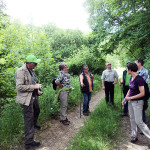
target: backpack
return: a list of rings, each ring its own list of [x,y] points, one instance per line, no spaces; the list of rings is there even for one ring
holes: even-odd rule
[[[56,81],[56,77],[55,80],[54,78],[52,82],[53,86],[53,89],[56,90],[57,86],[55,82]]]
[[[143,97],[144,103],[143,108],[145,111],[148,107],[148,100],[150,96],[149,88],[147,83],[146,83],[144,79],[143,78],[144,82],[145,96]],[[141,78],[142,78],[142,77],[138,75],[135,81],[135,87],[138,87],[138,79]]]

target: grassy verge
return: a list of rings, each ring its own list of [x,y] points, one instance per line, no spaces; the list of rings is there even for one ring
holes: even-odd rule
[[[120,136],[119,135],[120,128],[121,110],[121,89],[118,84],[117,86],[116,84],[115,91],[115,107],[111,105],[107,105],[105,104],[105,100],[103,99],[99,105],[91,115],[89,119],[86,121],[85,125],[74,138],[67,149],[68,150],[98,150],[113,149],[116,145],[115,143]]]
[[[18,144],[22,141],[23,137],[24,128],[23,113],[23,109],[22,105],[15,103],[15,99],[12,99],[10,103],[5,105],[0,115],[0,149],[11,149],[14,145]],[[47,86],[43,87],[43,95],[39,97],[40,109],[39,123],[42,125],[43,122],[46,122],[46,120],[50,120],[50,118],[55,116],[58,115],[59,109],[59,102],[54,103],[55,92],[50,84]],[[71,86],[75,89],[70,93],[69,100],[69,108],[73,108],[74,107],[79,103],[81,95],[79,81],[79,77],[72,77],[71,80]],[[101,85],[101,80],[99,75],[95,75],[94,84],[95,89],[94,92],[100,89]]]

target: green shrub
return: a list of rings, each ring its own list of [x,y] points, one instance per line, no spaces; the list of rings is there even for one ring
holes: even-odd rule
[[[59,103],[54,103],[55,91],[55,89],[54,91],[51,85],[50,86],[44,87],[43,88],[43,95],[39,97],[40,111],[39,121],[42,123],[42,121],[47,119],[51,117],[52,116],[56,116],[58,114],[59,110]]]
[[[74,75],[79,75],[82,71],[82,66],[84,65],[88,65],[89,68],[91,73],[96,74],[101,74],[105,67],[105,61],[101,55],[99,58],[96,57],[93,52],[90,52],[89,48],[85,46],[82,46],[82,49],[79,51],[75,53],[70,57],[66,59],[65,60],[66,64],[67,63],[69,67],[69,72],[70,72]]]

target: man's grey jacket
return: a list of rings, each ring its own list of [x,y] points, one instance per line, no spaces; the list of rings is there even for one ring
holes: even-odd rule
[[[26,66],[26,65],[25,63],[22,67],[17,70],[16,75],[16,83],[17,93],[16,102],[24,105],[29,106],[33,91],[34,91],[34,85],[32,83],[32,78]]]

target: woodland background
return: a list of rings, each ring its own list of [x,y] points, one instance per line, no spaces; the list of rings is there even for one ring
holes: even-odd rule
[[[80,30],[62,29],[58,28],[56,25],[51,23],[43,26],[35,26],[30,24],[26,25],[21,24],[19,21],[12,21],[10,16],[4,13],[6,6],[3,0],[0,0],[0,133],[0,146],[5,147],[9,142],[9,146],[17,142],[22,140],[23,126],[23,113],[19,113],[23,111],[20,105],[15,103],[16,92],[15,79],[15,73],[19,67],[21,67],[25,62],[26,56],[31,53],[42,60],[38,65],[35,70],[38,77],[38,82],[43,84],[43,95],[40,99],[41,112],[40,117],[40,122],[58,114],[59,110],[59,104],[54,102],[54,91],[51,83],[58,73],[58,66],[61,61],[63,61],[67,63],[69,67],[69,72],[72,76],[71,83],[75,89],[70,97],[69,107],[77,105],[80,98],[80,88],[78,75],[80,74],[82,65],[86,64],[90,67],[90,72],[95,75],[95,90],[99,90],[101,81],[100,76],[105,67],[106,60],[109,60],[115,68],[120,67],[125,67],[127,62],[131,61],[132,62],[139,58],[144,59],[145,63],[144,67],[150,71],[150,24],[149,22],[150,18],[150,0],[86,0],[84,5],[90,16],[88,21],[89,25],[92,30],[90,33],[84,33]]]

